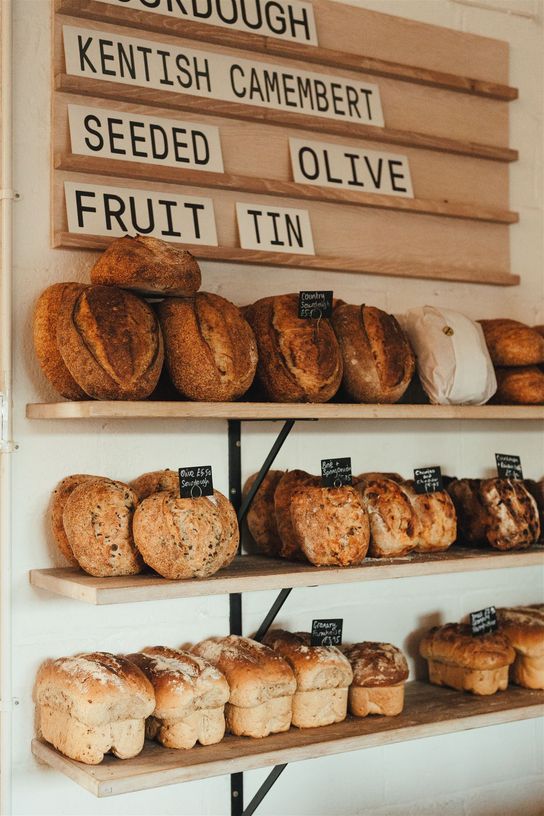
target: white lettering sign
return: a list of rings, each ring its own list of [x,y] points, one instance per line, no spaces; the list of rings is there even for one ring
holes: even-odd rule
[[[68,105],[68,112],[72,152],[79,155],[96,156],[122,160],[223,173],[223,164],[218,127],[176,120],[119,111]]]
[[[258,204],[236,203],[237,220],[241,247],[246,249],[315,255],[309,214],[307,210],[277,207],[265,204]]]
[[[353,79],[305,71],[296,68],[236,58],[229,55],[195,50],[170,44],[68,26],[63,26],[66,67],[68,74],[165,91],[181,92],[200,97],[211,98],[243,104],[289,111],[295,110],[303,114],[384,127],[384,123],[378,86]]]
[[[180,19],[189,19],[212,25],[251,32],[271,37],[314,45],[318,43],[312,4],[298,0],[101,0],[111,5],[152,12]]]
[[[289,138],[293,176],[295,182],[325,187],[333,187],[410,198],[414,197],[408,160],[406,156],[378,151],[368,150],[358,147],[291,138]]]
[[[115,237],[131,234],[150,235],[171,242],[217,246],[217,239],[213,203],[209,198],[175,195],[170,193],[97,185],[75,182],[65,182],[64,186],[69,232]]]

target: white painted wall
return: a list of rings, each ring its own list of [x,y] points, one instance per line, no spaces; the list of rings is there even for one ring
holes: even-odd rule
[[[37,369],[30,343],[32,306],[41,289],[58,280],[86,280],[90,254],[49,249],[49,178],[50,0],[19,0],[15,5],[15,185],[22,197],[15,212],[15,437],[20,447],[14,458],[13,619],[14,695],[21,701],[14,714],[13,814],[26,814],[175,814],[181,816],[228,813],[229,781],[227,777],[100,801],[33,759],[28,746],[34,729],[31,691],[34,674],[42,659],[88,649],[131,650],[153,643],[172,645],[228,631],[228,603],[226,597],[96,608],[37,592],[28,585],[28,569],[52,564],[44,511],[52,488],[63,476],[80,470],[128,480],[143,471],[197,460],[212,463],[218,488],[227,490],[225,423],[31,422],[24,419],[25,402],[54,398]],[[542,21],[530,16],[543,8],[531,0],[501,0],[497,3],[441,0],[360,0],[364,7],[510,41],[512,63],[511,84],[520,87],[520,100],[512,104],[511,145],[520,149],[520,161],[512,166],[511,209],[521,212],[520,224],[512,227],[512,265],[523,281],[517,289],[303,272],[294,287],[291,272],[208,265],[204,270],[205,287],[242,303],[253,296],[302,288],[331,288],[342,298],[395,310],[427,302],[462,309],[474,317],[509,316],[531,322],[543,322],[542,164]],[[542,812],[543,732],[541,724],[530,721],[290,765],[258,812],[262,814],[330,814],[481,816],[534,816]],[[417,631],[439,621],[454,620],[470,610],[492,604],[524,603],[542,597],[543,575],[534,568],[295,591],[278,621],[288,626],[306,629],[313,615],[344,617],[347,638],[388,639],[406,648],[414,668]],[[321,456],[352,455],[355,469],[409,470],[419,463],[438,462],[445,471],[462,475],[490,474],[495,450],[521,453],[527,476],[542,476],[543,435],[532,424],[484,423],[324,423],[301,425],[287,442],[277,465],[317,469]],[[256,470],[278,426],[245,424],[243,453],[244,475]],[[244,597],[246,632],[254,630],[274,595],[265,591]],[[246,774],[248,797],[267,772]]]

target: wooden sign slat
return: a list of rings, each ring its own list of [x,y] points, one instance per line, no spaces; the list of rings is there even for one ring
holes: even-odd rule
[[[56,0],[56,12],[98,22],[113,23],[142,30],[178,36],[197,41],[234,47],[266,55],[286,57],[367,74],[499,100],[508,101],[516,99],[518,95],[517,89],[501,83],[410,65],[375,58],[332,48],[314,47],[249,33],[202,24],[192,20],[176,18],[90,0]],[[324,20],[319,27],[324,31],[326,17],[333,11],[321,3],[316,5],[317,14],[322,10]],[[360,18],[360,9],[347,10],[347,15]],[[346,9],[342,14],[346,18]]]

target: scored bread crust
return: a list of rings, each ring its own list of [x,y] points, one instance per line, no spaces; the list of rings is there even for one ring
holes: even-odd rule
[[[497,384],[497,391],[494,398],[495,402],[510,404],[544,404],[544,372],[536,365],[516,368],[496,368]]]
[[[457,520],[457,533],[459,543],[469,545],[480,544],[486,541],[486,532],[489,522],[488,513],[482,502],[480,491],[481,479],[453,479],[447,486],[447,491],[454,504]]]
[[[52,534],[57,545],[63,556],[73,565],[78,565],[77,559],[75,558],[64,528],[63,517],[64,510],[68,499],[74,489],[85,482],[100,480],[102,477],[85,474],[74,474],[63,479],[54,490],[52,494],[50,506],[50,519]]]
[[[163,491],[149,496],[141,502],[134,515],[133,530],[135,543],[146,564],[164,577],[173,580],[180,580],[195,577],[205,577],[213,574],[232,560],[236,552],[238,544],[238,532],[232,518],[233,510],[229,511],[226,506],[231,504],[217,491],[211,496],[183,500],[170,492]]]
[[[215,294],[199,291],[192,299],[169,298],[158,304],[157,309],[164,337],[167,366],[172,381],[176,389],[188,399],[206,401],[233,401],[242,396],[252,384],[257,366],[257,344],[251,328],[238,307],[229,301]]]
[[[491,671],[510,665],[515,660],[515,651],[504,634],[497,632],[493,632],[475,636],[472,635],[470,625],[449,623],[439,627],[434,627],[422,638],[419,648],[421,656],[429,660],[465,669],[480,671]]]
[[[271,556],[279,556],[281,548],[281,539],[279,533],[275,510],[274,498],[277,485],[285,472],[277,470],[269,470],[258,489],[248,510],[246,517],[248,529],[257,550],[262,553]],[[247,496],[258,474],[252,474],[246,481],[243,488],[243,497]]]
[[[521,549],[526,548],[537,542],[540,536],[540,528],[538,508],[535,500],[520,480],[496,479],[490,479],[481,481],[480,488],[480,495],[482,503],[488,515],[488,523],[486,529],[486,537],[489,544],[496,549],[503,550]]]
[[[418,529],[416,541],[415,552],[422,553],[443,551],[449,548],[457,538],[457,524],[455,507],[449,494],[444,490],[419,495],[415,490],[414,483],[411,479],[402,483],[402,488],[409,499],[418,519]]]
[[[284,473],[278,481],[274,494],[274,509],[279,537],[281,542],[279,553],[283,558],[301,560],[305,559],[300,540],[294,527],[291,515],[291,506],[293,498],[297,490],[310,486],[319,486],[320,482],[319,478],[304,471],[295,469]]]
[[[282,656],[289,664],[294,672],[297,683],[297,692],[329,689],[349,686],[353,678],[353,674],[349,661],[336,646],[311,646],[311,634],[306,632],[299,632],[293,633],[280,629],[269,630],[263,639],[264,643]]]
[[[402,651],[393,645],[388,643],[363,641],[358,643],[341,645],[342,651],[349,661],[353,671],[353,686],[364,687],[384,687],[395,686],[406,681],[409,675],[408,664]]]
[[[294,530],[302,550],[310,562],[317,566],[337,565],[342,566],[356,565],[362,562],[368,551],[370,536],[370,525],[368,516],[359,494],[353,487],[345,486],[336,488],[310,487],[295,490],[291,503],[291,517]]]
[[[396,716],[402,712],[404,705],[404,682],[396,685],[376,687],[368,687],[352,685],[349,690],[349,708],[351,715],[359,717],[365,717],[371,714],[387,716]]]
[[[137,495],[127,484],[102,478],[94,481],[85,481],[73,490],[66,502],[63,514],[63,523],[67,538],[74,555],[82,569],[91,575],[98,577],[106,577],[137,574],[142,571],[143,563],[134,543],[132,532],[132,521],[134,510],[138,503]]]
[[[92,284],[115,286],[138,291],[148,295],[190,296],[196,293],[201,284],[201,274],[199,265],[191,253],[171,243],[149,236],[130,236],[126,235],[113,241],[97,260],[90,273]]]
[[[358,480],[355,487],[369,516],[370,530],[370,538],[369,555],[373,557],[397,557],[402,556],[415,549],[418,544],[420,534],[418,517],[408,497],[400,485],[390,479],[380,477]]]
[[[84,400],[88,396],[69,370],[65,363],[57,343],[57,329],[61,304],[73,303],[86,288],[85,285],[73,282],[56,283],[47,288],[39,297],[35,307],[33,321],[33,340],[37,359],[44,374],[55,390],[62,396],[70,400]]]
[[[169,469],[161,470],[144,473],[129,483],[130,488],[137,494],[139,501],[141,501],[154,493],[164,491],[179,492],[180,488],[178,472]]]
[[[536,330],[525,324],[515,320],[498,318],[478,321],[482,327],[487,345],[494,366],[529,366],[544,363],[544,339]]]
[[[408,387],[415,371],[415,356],[407,338],[395,317],[375,307],[363,305],[359,306],[342,304],[333,310],[332,324],[341,348],[343,359],[343,386],[353,400],[364,403],[395,403],[400,399]]]
[[[326,402],[334,396],[340,386],[342,375],[342,358],[339,345],[329,320],[325,318],[317,320],[299,319],[298,314],[298,294],[287,294],[261,299],[245,309],[246,318],[254,330],[257,341],[259,356],[257,377],[269,400],[281,402]]]
[[[73,301],[63,301],[60,306],[57,329],[57,341],[61,355],[69,371],[89,396],[101,400],[139,400],[150,396],[157,384],[162,368],[164,356],[162,336],[157,318],[147,303],[136,295],[114,286],[93,286],[85,288]]]

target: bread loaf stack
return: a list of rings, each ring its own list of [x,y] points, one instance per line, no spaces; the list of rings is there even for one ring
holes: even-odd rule
[[[495,366],[498,385],[495,401],[500,403],[527,404],[544,404],[544,372],[542,368],[544,361],[544,337],[537,329],[511,319],[492,319],[479,321],[482,327],[491,358]]]
[[[544,605],[536,605],[528,606],[497,608],[497,615],[500,631],[507,639],[515,651],[515,659],[510,668],[510,678],[515,684],[532,689],[544,689]]]
[[[372,714],[395,716],[402,712],[404,704],[404,685],[409,675],[408,665],[402,652],[391,644],[365,641],[340,647],[351,664],[353,672],[353,679],[349,692],[349,711],[353,716],[364,717]]]

